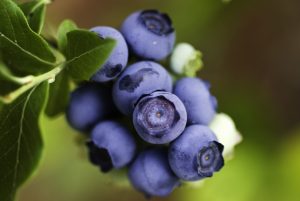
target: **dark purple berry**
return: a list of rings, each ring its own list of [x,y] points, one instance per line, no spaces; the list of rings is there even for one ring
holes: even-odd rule
[[[133,115],[133,122],[136,130],[140,137],[146,141],[150,143],[156,144],[160,144],[169,143],[180,135],[183,131],[185,127],[186,123],[187,114],[185,108],[183,104],[178,97],[171,93],[167,92],[158,91],[144,97],[140,100],[135,108]]]
[[[175,32],[171,20],[167,14],[161,13],[156,10],[144,10],[133,13],[127,17],[122,26],[121,30],[132,51],[139,57],[144,59],[157,60],[161,60],[167,57],[171,52],[174,46],[175,40]]]
[[[111,88],[99,83],[84,83],[71,93],[69,104],[66,113],[66,117],[70,125],[77,130],[85,132],[90,130],[97,123],[107,117],[117,112],[114,104],[112,100],[111,92]]]
[[[91,31],[97,33],[100,37],[104,39],[107,38],[111,38],[115,40],[116,40],[116,45],[110,56],[105,63],[92,77],[91,80],[101,82],[106,82],[115,79],[123,70],[126,66],[128,61],[128,48],[125,40],[120,32],[115,29],[111,27],[102,26],[98,26],[91,29]]]
[[[139,99],[144,95],[150,94],[155,91],[159,90],[168,91],[172,91],[172,80],[170,76],[166,70],[159,64],[153,62],[147,61],[141,61],[127,67],[125,71],[121,75],[115,83],[113,89],[113,98],[116,105],[121,112],[126,115],[131,115],[136,104]]]
[[[162,148],[156,148],[141,152],[130,167],[129,172],[129,179],[133,186],[139,191],[143,192],[147,197],[156,196],[167,196],[179,185],[179,181],[172,171],[169,166],[168,161],[167,151]]]
[[[224,164],[224,160],[222,154],[223,149],[223,145],[218,142],[215,135],[208,127],[200,125],[193,125],[186,128],[184,132],[176,140],[172,142],[169,148],[169,162],[171,167],[174,172],[179,178],[183,180],[192,181],[199,180],[204,178],[213,176],[213,173],[220,170]]]
[[[136,148],[136,144],[129,130],[119,123],[115,121],[104,121],[97,124],[91,133],[91,140],[88,144],[90,159],[92,163],[99,166],[103,172],[107,172],[113,168],[119,169],[125,166],[131,162],[135,154]]]
[[[215,97],[211,95],[209,90],[210,86],[207,82],[203,82],[200,78],[182,78],[176,82],[173,92],[176,95],[180,98],[185,106],[188,115],[187,120],[189,125],[194,124],[198,124],[207,125],[211,122],[214,117],[216,113],[217,101]]]

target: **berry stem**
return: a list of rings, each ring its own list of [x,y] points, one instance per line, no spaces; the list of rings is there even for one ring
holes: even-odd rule
[[[60,66],[58,66],[50,71],[39,76],[33,76],[31,80],[14,91],[13,91],[6,95],[2,96],[0,96],[0,101],[4,103],[5,104],[9,104],[11,103],[24,93],[35,86],[45,81],[55,79],[56,75],[57,75],[61,72],[63,68]]]
[[[31,82],[34,77],[35,76],[30,75],[23,77],[18,77],[13,75],[10,71],[4,64],[0,62],[0,76],[4,79],[12,82],[19,85],[23,85],[27,83]]]
[[[65,68],[66,64],[65,58],[64,57],[61,53],[56,50],[53,49],[53,53],[54,53],[59,63],[55,66],[52,70],[45,73],[37,76],[29,75],[25,77],[19,78],[21,77],[16,77],[10,76],[10,79],[15,82],[22,85],[22,86],[15,90],[3,96],[0,96],[0,103],[9,104],[11,103],[24,93],[30,89],[36,86],[45,81],[49,81],[47,82],[52,83],[55,81],[55,77]]]

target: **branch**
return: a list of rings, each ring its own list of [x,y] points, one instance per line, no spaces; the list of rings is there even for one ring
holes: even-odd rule
[[[57,67],[46,73],[38,76],[33,76],[31,80],[19,88],[15,90],[4,96],[0,96],[0,101],[4,103],[5,104],[9,104],[11,103],[21,95],[33,87],[45,81],[52,82],[54,82],[56,75],[58,75],[63,69],[64,64],[62,64]]]

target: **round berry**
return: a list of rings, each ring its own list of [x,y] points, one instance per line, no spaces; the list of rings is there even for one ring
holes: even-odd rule
[[[171,93],[167,92],[158,91],[146,96],[144,96],[138,103],[134,110],[133,116],[133,120],[134,126],[137,132],[141,138],[150,143],[155,144],[163,144],[168,143],[172,141],[178,137],[183,131],[186,125],[187,118],[187,114],[185,108],[183,104],[178,97]]]
[[[176,82],[173,92],[176,95],[180,98],[185,106],[188,115],[187,120],[189,125],[192,124],[200,124],[207,125],[211,122],[214,117],[216,113],[217,102],[215,97],[210,94],[209,87],[209,83],[205,82],[198,78],[182,78]]]
[[[167,150],[160,148],[156,148],[141,152],[130,167],[129,172],[129,179],[133,186],[138,190],[142,192],[147,196],[167,196],[179,185],[179,181],[170,168],[168,162]]]
[[[99,166],[103,172],[107,172],[113,168],[119,169],[125,166],[131,162],[135,154],[136,148],[136,144],[129,130],[121,124],[115,121],[104,121],[97,124],[91,133],[91,140],[88,144],[90,159],[92,163]]]
[[[144,10],[133,13],[127,17],[122,26],[121,30],[133,53],[139,57],[146,59],[155,60],[161,60],[167,57],[171,52],[174,46],[175,40],[175,32],[170,19],[168,15],[160,12],[156,10]]]
[[[180,179],[189,181],[193,181],[202,179],[207,177],[211,177],[215,171],[219,171],[224,165],[224,160],[222,154],[223,149],[223,145],[218,142],[215,135],[208,127],[200,125],[193,125],[186,128],[184,132],[176,140],[171,143],[169,150],[169,162],[171,167],[174,172]]]
[[[115,113],[116,111],[115,105],[113,103],[111,93],[111,88],[99,83],[84,83],[71,93],[69,104],[66,113],[66,117],[70,125],[77,130],[85,132],[90,130],[96,123],[111,115]]]
[[[92,77],[91,80],[101,82],[106,82],[112,80],[118,76],[123,70],[126,66],[128,61],[128,48],[125,40],[120,32],[115,29],[111,27],[102,26],[98,26],[93,28],[92,27],[91,31],[96,33],[100,36],[99,37],[104,39],[107,38],[111,38],[115,40],[116,40],[116,45],[114,49],[105,63]]]
[[[144,95],[146,95],[158,90],[168,91],[172,91],[172,80],[170,76],[166,70],[160,65],[156,63],[148,61],[142,61],[134,64],[126,68],[126,69],[121,75],[115,83],[113,87],[113,99],[116,105],[121,112],[126,115],[131,115],[133,111],[134,107],[138,100]]]

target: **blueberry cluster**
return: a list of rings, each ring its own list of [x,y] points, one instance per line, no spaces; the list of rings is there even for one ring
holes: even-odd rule
[[[175,42],[175,32],[170,19],[167,15],[155,10],[146,10],[136,12],[127,17],[122,26],[120,32],[114,28],[101,26],[90,29],[102,38],[112,38],[117,41],[117,45],[104,65],[92,76],[90,81],[83,83],[72,93],[66,115],[68,121],[71,126],[81,132],[90,134],[87,144],[90,161],[104,172],[114,169],[128,168],[128,177],[134,187],[148,196],[165,196],[171,193],[175,187],[179,186],[180,181],[194,181],[213,176],[214,172],[218,171],[224,166],[224,160],[222,155],[223,147],[213,132],[208,126],[216,114],[217,101],[210,93],[210,87],[208,83],[198,78],[188,77],[182,77],[174,83],[170,73],[158,62],[166,58],[173,51]]]

